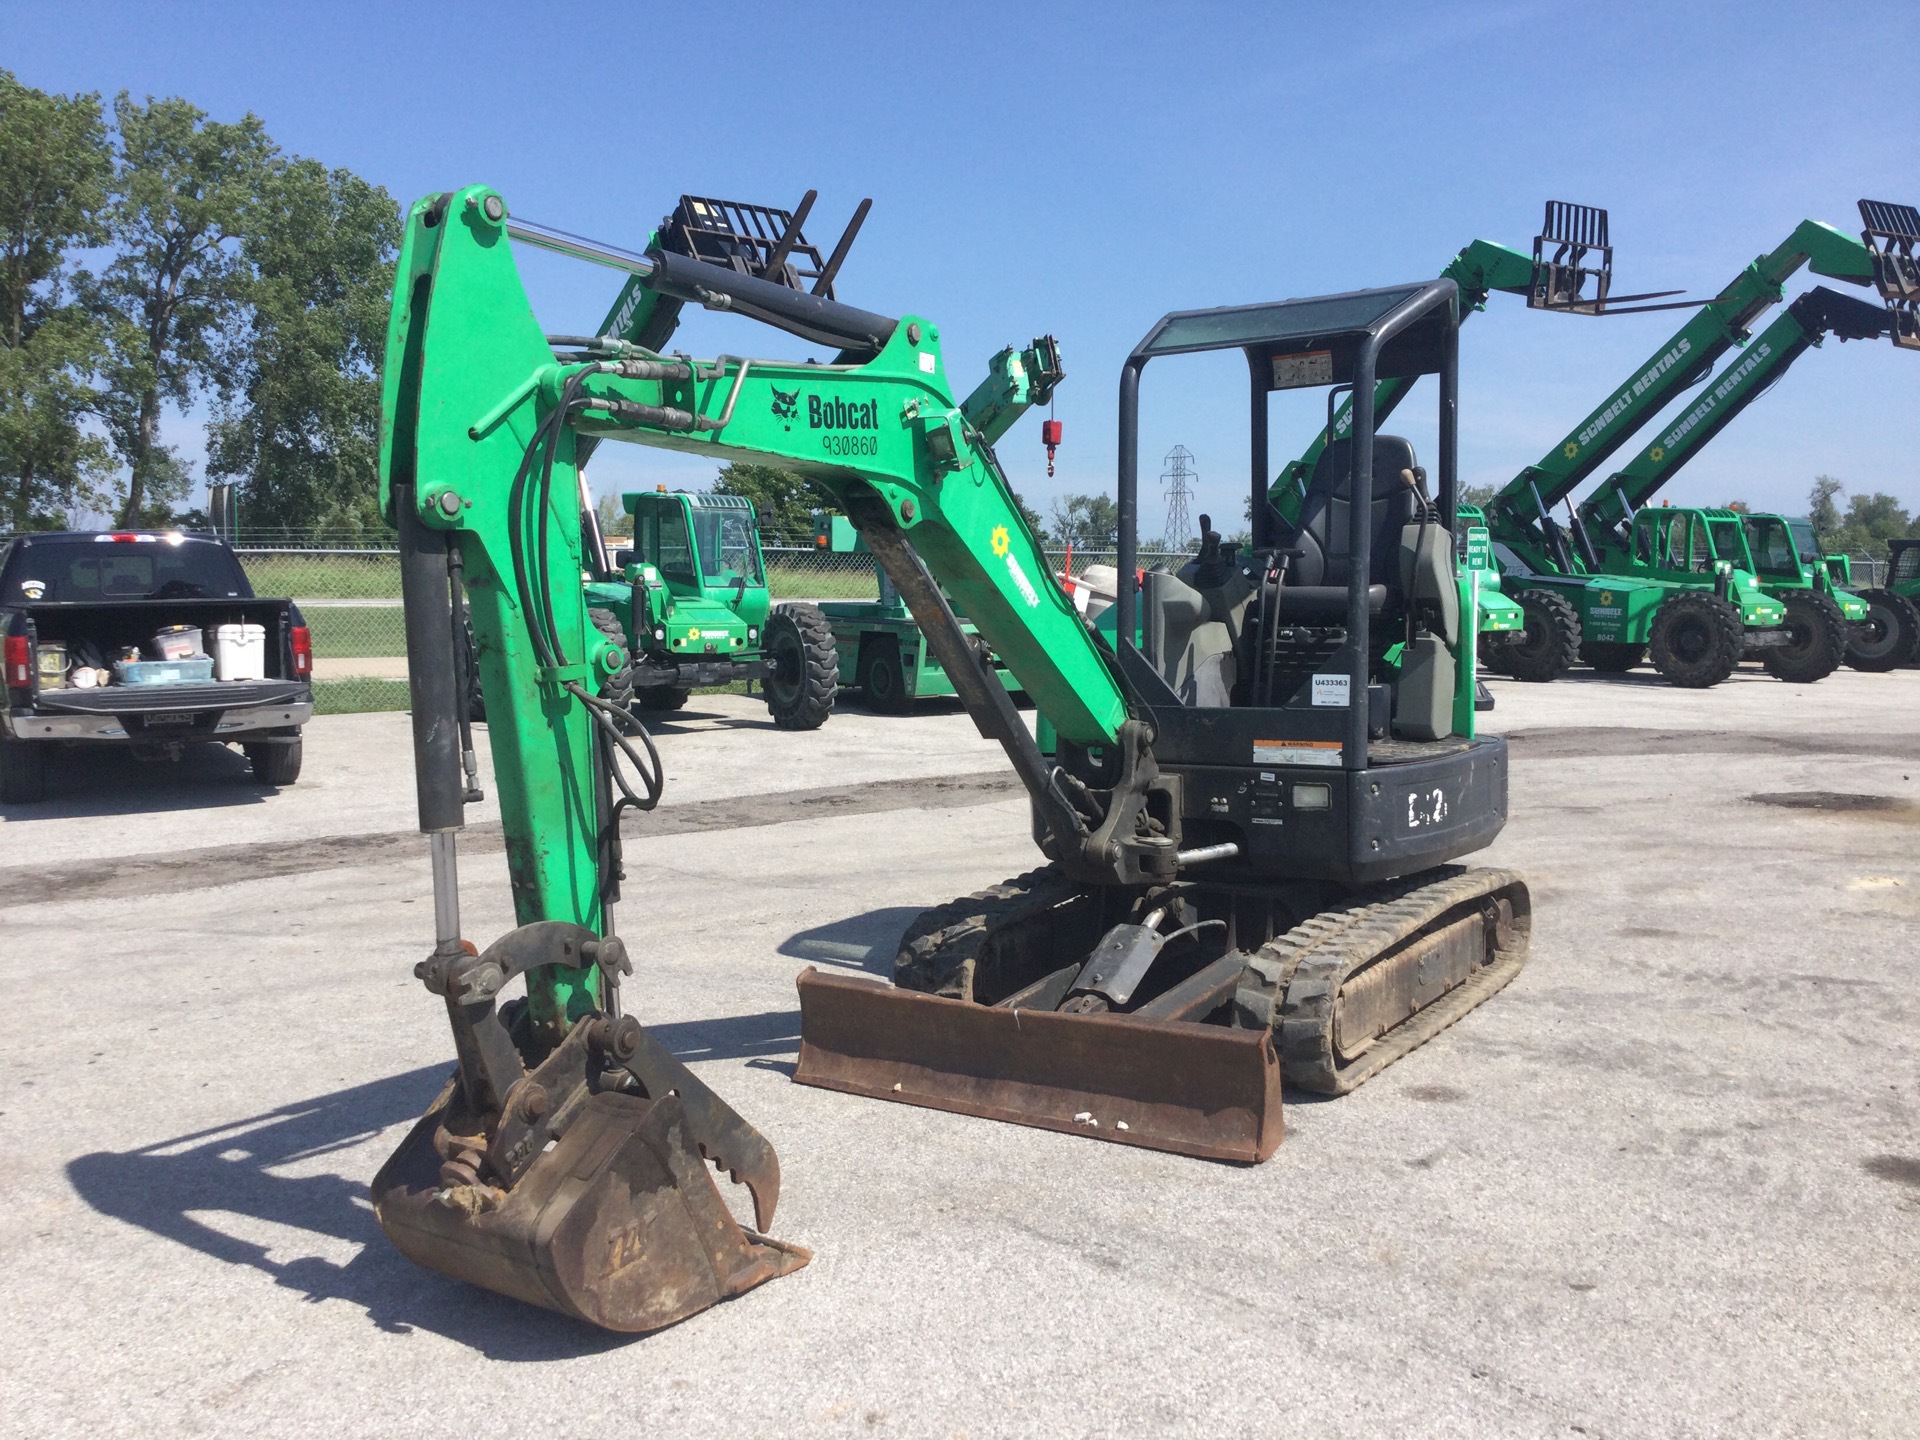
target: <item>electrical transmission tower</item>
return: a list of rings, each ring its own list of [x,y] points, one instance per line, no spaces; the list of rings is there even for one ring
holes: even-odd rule
[[[1193,539],[1189,514],[1189,499],[1198,473],[1192,468],[1193,454],[1182,445],[1176,445],[1162,462],[1169,467],[1160,478],[1166,487],[1167,515],[1163,542],[1168,551],[1181,552],[1189,548]]]

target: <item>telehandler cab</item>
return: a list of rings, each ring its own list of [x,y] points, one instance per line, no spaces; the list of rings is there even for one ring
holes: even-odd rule
[[[1043,869],[923,917],[908,930],[892,986],[803,972],[799,1081],[1200,1156],[1260,1161],[1279,1143],[1281,1070],[1315,1089],[1345,1091],[1487,999],[1523,964],[1531,925],[1528,891],[1517,875],[1448,864],[1490,843],[1506,821],[1507,748],[1473,731],[1473,608],[1454,569],[1458,291],[1447,280],[1163,318],[1128,360],[1121,379],[1120,576],[1133,578],[1137,544],[1137,395],[1142,370],[1162,356],[1237,349],[1248,363],[1255,502],[1265,499],[1268,396],[1290,386],[1353,387],[1354,436],[1322,455],[1294,533],[1260,520],[1246,555],[1210,536],[1191,565],[1120,586],[1103,635],[1052,579],[984,432],[955,400],[934,323],[878,315],[655,245],[645,256],[511,219],[498,192],[476,185],[413,206],[399,260],[385,377],[382,502],[401,535],[421,828],[431,836],[437,944],[415,973],[448,1007],[459,1065],[445,1090],[374,1180],[373,1202],[385,1233],[422,1265],[619,1330],[650,1330],[805,1264],[807,1253],[735,1224],[716,1191],[708,1162],[750,1187],[759,1232],[771,1225],[781,1172],[771,1146],[619,1006],[630,953],[614,932],[624,812],[658,803],[661,773],[637,718],[605,695],[628,656],[591,615],[581,577],[580,443],[614,439],[793,467],[833,494],[907,603],[981,732],[1002,745],[1029,792]],[[835,351],[826,363],[664,356],[630,339],[545,336],[520,285],[509,238],[624,268],[651,294],[733,310]],[[454,843],[473,772],[455,701],[454,626],[470,594],[518,927],[478,952],[462,936]],[[1439,452],[1434,485],[1404,440],[1376,434],[1371,399],[1377,379],[1438,374]],[[949,591],[1040,711],[1039,741],[954,617]]]

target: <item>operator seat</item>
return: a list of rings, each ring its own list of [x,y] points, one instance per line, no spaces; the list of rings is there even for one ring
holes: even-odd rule
[[[1456,667],[1451,647],[1461,633],[1451,534],[1424,493],[1425,477],[1409,441],[1399,436],[1377,435],[1374,440],[1369,504],[1358,516],[1351,498],[1352,440],[1336,440],[1321,453],[1305,492],[1292,548],[1300,553],[1289,563],[1277,606],[1281,622],[1339,624],[1347,617],[1351,524],[1368,526],[1368,604],[1371,615],[1398,621],[1407,641],[1396,686],[1393,728],[1410,739],[1438,739],[1451,733],[1451,697]],[[1374,624],[1375,637],[1384,639],[1386,626]],[[1415,615],[1425,622],[1424,633],[1412,621]]]
[[[1340,439],[1325,447],[1315,466],[1302,501],[1293,546],[1301,554],[1289,565],[1281,618],[1340,620],[1346,616],[1352,507],[1350,500],[1351,439]],[[1418,495],[1405,477],[1418,469],[1412,445],[1402,437],[1380,435],[1374,441],[1370,510],[1365,521],[1371,528],[1369,551],[1369,609],[1377,614],[1385,608],[1398,571],[1397,549],[1403,527],[1418,519]]]

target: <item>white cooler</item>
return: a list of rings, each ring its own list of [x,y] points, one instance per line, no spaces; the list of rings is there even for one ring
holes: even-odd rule
[[[215,679],[224,682],[260,680],[265,678],[265,627],[259,624],[225,624],[210,628],[207,632],[213,641]]]

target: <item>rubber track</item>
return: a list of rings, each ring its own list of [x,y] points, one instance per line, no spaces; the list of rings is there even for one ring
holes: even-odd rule
[[[1276,1042],[1287,1080],[1302,1087],[1327,1094],[1344,1094],[1443,1031],[1509,983],[1526,961],[1531,906],[1515,906],[1513,943],[1455,988],[1379,1038],[1361,1057],[1342,1067],[1333,1054],[1334,1007],[1342,984],[1377,958],[1411,938],[1450,910],[1516,885],[1525,893],[1524,881],[1510,871],[1486,869],[1447,870],[1436,879],[1433,871],[1396,897],[1379,899],[1332,917],[1315,917],[1264,948],[1289,974],[1275,1028]]]
[[[1082,893],[1083,888],[1068,880],[1056,865],[1043,866],[923,912],[907,927],[895,963],[894,982],[902,988],[972,1000],[971,972],[967,968],[991,935],[1027,917],[1056,907]]]

